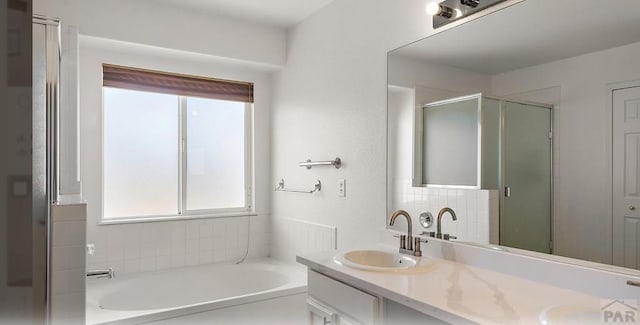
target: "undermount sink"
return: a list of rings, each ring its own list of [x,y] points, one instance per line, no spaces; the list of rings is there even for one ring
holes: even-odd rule
[[[384,251],[372,250],[355,250],[335,255],[334,260],[338,263],[353,268],[371,271],[386,271],[401,270],[413,268],[424,263],[420,263],[421,260],[426,258],[419,258],[402,254]]]

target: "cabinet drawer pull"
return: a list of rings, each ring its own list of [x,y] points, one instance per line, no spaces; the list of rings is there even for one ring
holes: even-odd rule
[[[318,316],[322,317],[323,321],[323,325],[336,324],[337,317],[337,313],[325,306],[311,298],[307,298],[307,308],[309,312]]]

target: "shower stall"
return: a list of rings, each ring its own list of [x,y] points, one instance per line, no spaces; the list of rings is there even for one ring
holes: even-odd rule
[[[414,161],[414,186],[483,189],[499,190],[499,245],[552,253],[552,217],[553,193],[552,170],[552,105],[476,94],[467,96],[446,99],[424,105],[418,112],[416,127],[418,131],[416,138],[415,155],[419,160]]]

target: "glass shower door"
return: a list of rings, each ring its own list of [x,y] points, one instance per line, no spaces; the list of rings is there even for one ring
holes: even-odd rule
[[[551,253],[552,175],[552,144],[550,135],[551,129],[551,109],[535,106],[504,101],[503,106],[503,155],[502,208],[500,222],[500,239],[501,245],[546,253]]]

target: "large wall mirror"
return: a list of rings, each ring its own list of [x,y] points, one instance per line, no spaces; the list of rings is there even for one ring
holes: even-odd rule
[[[640,31],[640,0],[615,0],[615,7],[604,10],[602,0],[564,1],[524,0],[389,52],[388,60],[388,213],[400,208],[409,211],[417,225],[422,212],[435,214],[444,207],[452,207],[458,219],[442,218],[442,230],[463,242],[507,249],[512,248],[560,257],[612,265],[616,271],[639,274],[640,264]],[[414,227],[415,233],[436,231],[434,225],[428,228]]]

